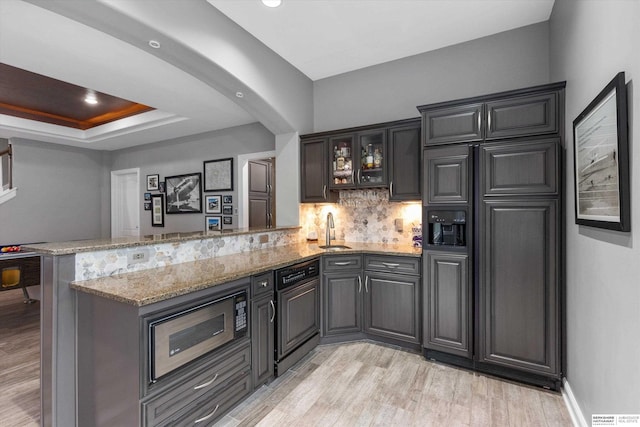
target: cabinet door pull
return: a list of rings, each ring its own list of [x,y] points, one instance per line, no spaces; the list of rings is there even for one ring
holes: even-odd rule
[[[342,261],[340,262],[334,262],[335,265],[340,266],[346,266],[351,264],[351,261]]]
[[[275,307],[273,300],[270,300],[270,305],[272,310],[272,314],[270,319],[270,323],[273,323],[274,321],[276,312]]]
[[[393,181],[390,182],[389,191],[389,195],[391,199],[393,196]]]
[[[368,276],[365,276],[365,290],[368,294],[369,291],[368,290]]]
[[[359,274],[358,279],[359,284],[358,293],[361,293],[362,289],[362,282],[361,277]]]
[[[478,126],[478,132],[482,131],[481,130],[481,118],[482,114],[478,114],[477,124]]]
[[[381,263],[387,267],[391,268],[395,268],[400,266],[400,264],[396,263],[383,262]]]
[[[219,374],[217,372],[214,377],[209,381],[207,382],[194,387],[194,390],[196,390],[208,387],[209,386],[215,382],[218,377]]]
[[[261,281],[259,284],[259,286],[265,288],[267,287],[269,283],[268,280],[264,280],[266,281]]]
[[[195,420],[194,424],[197,424],[201,422],[205,421],[213,416],[217,411],[219,407],[219,405],[218,403],[213,411],[209,414],[203,417],[196,420]]]
[[[323,199],[325,199],[326,201],[327,197],[326,191],[327,189],[327,185],[325,185],[327,184],[323,185]]]
[[[491,111],[488,111],[488,122],[487,131],[491,132]]]
[[[357,176],[358,180],[358,184],[362,183],[361,182],[361,169],[358,169],[358,173]]]

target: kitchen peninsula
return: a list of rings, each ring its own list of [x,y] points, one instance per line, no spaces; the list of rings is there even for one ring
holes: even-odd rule
[[[115,374],[102,371],[100,366],[81,366],[83,349],[78,339],[86,325],[82,324],[85,317],[92,315],[92,310],[82,308],[83,301],[93,300],[129,308],[134,311],[144,312],[152,307],[163,307],[173,301],[180,303],[201,295],[205,296],[237,285],[244,280],[298,262],[316,258],[329,253],[314,243],[309,244],[300,236],[299,227],[280,227],[275,229],[255,230],[237,230],[219,233],[175,233],[137,238],[113,239],[32,245],[28,249],[41,254],[43,259],[41,384],[43,425],[76,425],[79,415],[86,409],[78,405],[79,372],[95,372],[95,377]],[[343,249],[338,254],[377,254],[407,256],[419,259],[422,251],[411,246],[349,242],[350,249]],[[124,319],[115,315],[113,321],[121,326]],[[141,396],[145,392],[135,389],[136,395]],[[81,382],[86,383],[84,374]]]

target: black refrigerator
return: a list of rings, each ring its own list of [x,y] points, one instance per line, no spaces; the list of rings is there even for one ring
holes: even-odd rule
[[[424,139],[423,250],[423,348],[427,358],[545,387],[558,390],[562,374],[561,211],[561,139],[559,131],[526,134],[490,136],[494,127],[506,123],[505,116],[521,114],[513,105],[521,105],[527,101],[540,102],[541,96],[534,90],[534,94],[500,95],[496,99],[489,97],[481,103],[476,97],[471,104],[459,101],[453,105],[422,106]],[[462,116],[466,118],[470,110],[476,112],[470,116],[477,135],[472,141],[457,142],[450,137],[451,125]],[[448,133],[446,142],[438,141],[438,122]],[[547,102],[558,102],[558,92],[545,93]],[[502,117],[500,108],[511,107]]]

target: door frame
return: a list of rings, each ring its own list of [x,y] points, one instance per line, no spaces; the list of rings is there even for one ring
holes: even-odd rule
[[[118,213],[121,210],[119,209],[122,199],[122,195],[117,184],[125,176],[135,174],[136,178],[136,194],[138,195],[137,202],[134,207],[136,213],[138,236],[140,233],[140,202],[139,198],[140,180],[140,168],[130,168],[121,170],[111,171],[111,237],[114,238],[114,231],[119,229],[121,219]]]

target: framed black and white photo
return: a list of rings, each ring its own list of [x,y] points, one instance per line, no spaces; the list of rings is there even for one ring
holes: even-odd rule
[[[233,217],[229,216],[224,216],[223,219],[223,224],[226,225],[232,225],[233,223]]]
[[[233,213],[233,206],[231,205],[223,205],[222,210],[223,215],[232,215]]]
[[[627,112],[627,102],[625,78],[624,72],[620,72],[598,95],[573,122],[574,144],[575,220],[576,224],[622,231],[630,231],[630,205]]]
[[[233,202],[233,196],[231,195],[224,195],[223,198],[223,204],[232,204]]]
[[[233,191],[233,158],[227,158],[225,159],[220,159],[216,160],[204,161],[204,192],[219,191]]]
[[[221,195],[206,195],[205,198],[205,213],[210,214],[218,214],[222,212],[221,207]]]
[[[151,202],[144,202],[144,209],[145,211],[150,210],[151,210]]]
[[[158,191],[162,193],[166,192],[165,191],[165,182],[160,180],[159,185]]]
[[[159,177],[158,173],[153,175],[147,175],[147,191],[158,191],[159,189]]]
[[[162,194],[158,194],[151,197],[151,206],[152,214],[151,212],[152,220],[152,226],[157,227],[164,227],[164,197]]]
[[[220,216],[206,216],[205,219],[205,231],[219,231],[222,229],[221,218]]]
[[[166,201],[166,214],[187,213],[202,213],[201,184],[201,172],[181,175],[168,177],[165,178]]]

